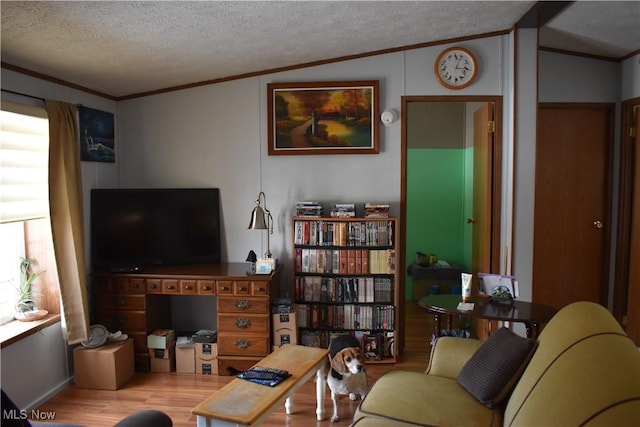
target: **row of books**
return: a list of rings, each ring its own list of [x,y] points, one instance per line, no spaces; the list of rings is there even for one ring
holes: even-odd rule
[[[392,305],[359,305],[355,304],[335,305],[313,304],[298,304],[298,326],[301,328],[313,328],[353,330],[358,329],[381,330],[393,330],[395,323],[395,307]]]
[[[297,302],[347,302],[370,303],[393,303],[393,286],[391,278],[385,277],[344,277],[296,276],[295,281],[295,298]]]
[[[294,223],[294,244],[299,245],[324,246],[392,246],[394,242],[394,236],[393,231],[394,225],[393,221],[381,220],[338,222],[319,220],[296,220]]]
[[[384,358],[393,357],[394,353],[394,332],[378,332],[354,331],[351,335],[355,336],[359,341],[366,360],[380,360]],[[331,340],[337,336],[345,334],[345,331],[323,331],[301,330],[301,344],[307,346],[323,348],[328,348]]]
[[[366,274],[395,274],[395,249],[381,249],[377,250],[371,249],[327,249],[301,248],[297,247],[295,250],[295,272],[300,273],[345,274],[353,275]]]
[[[389,218],[390,205],[385,203],[366,203],[364,209],[364,214],[365,218]]]

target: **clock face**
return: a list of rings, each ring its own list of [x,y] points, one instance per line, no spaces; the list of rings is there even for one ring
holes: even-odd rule
[[[475,79],[477,75],[477,65],[475,57],[471,51],[461,47],[453,47],[443,51],[437,58],[434,66],[436,75],[440,83],[444,86],[451,89],[461,89],[470,85]]]

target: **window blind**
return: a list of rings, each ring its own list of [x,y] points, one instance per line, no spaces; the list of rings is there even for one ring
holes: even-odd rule
[[[48,166],[49,128],[47,115],[44,107],[39,107],[2,100],[0,114],[0,223],[21,221],[49,216],[48,187]]]

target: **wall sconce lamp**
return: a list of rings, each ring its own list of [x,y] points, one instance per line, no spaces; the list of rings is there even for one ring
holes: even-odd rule
[[[267,250],[264,257],[271,260],[272,256],[270,249],[270,234],[273,234],[273,218],[266,206],[266,198],[265,193],[261,191],[258,197],[255,201],[256,205],[253,209],[248,229],[257,230],[267,230]]]

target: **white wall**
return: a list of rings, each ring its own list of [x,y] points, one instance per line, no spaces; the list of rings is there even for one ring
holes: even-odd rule
[[[401,97],[405,95],[501,95],[505,76],[502,58],[504,43],[508,43],[508,35],[461,43],[475,52],[480,61],[480,74],[475,84],[464,90],[450,91],[439,85],[433,73],[433,61],[446,45],[386,54],[261,76],[121,102],[118,106],[118,143],[117,161],[120,187],[212,186],[221,188],[222,219],[225,238],[223,260],[231,262],[243,262],[251,248],[259,254],[266,250],[264,233],[247,230],[250,213],[260,189],[266,193],[268,206],[275,219],[274,233],[271,239],[271,251],[286,267],[284,276],[289,284],[292,245],[291,218],[296,200],[318,200],[325,203],[346,202],[386,201],[392,203],[392,215],[399,215],[400,194],[401,120],[389,126],[380,126],[380,155],[366,155],[267,156],[267,84],[271,82],[373,80],[380,81],[380,109],[393,108],[400,112]],[[99,178],[95,184],[102,186]],[[511,107],[505,102],[505,110]]]
[[[29,410],[35,408],[43,403],[65,387],[69,382],[70,373],[68,366],[71,349],[67,349],[60,323],[56,323],[40,331],[2,349],[0,353],[1,377],[1,387],[19,408]]]

